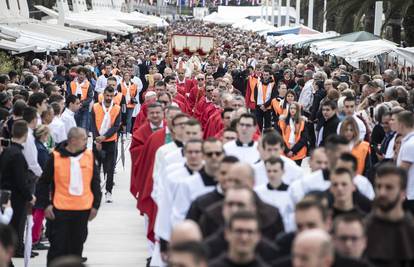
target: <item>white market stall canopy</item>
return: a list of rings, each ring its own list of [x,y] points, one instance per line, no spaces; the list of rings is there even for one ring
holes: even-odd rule
[[[314,40],[325,39],[331,37],[338,36],[339,34],[338,33],[333,31],[329,31],[329,32],[314,34],[304,34],[300,35],[296,34],[287,34],[279,36],[267,36],[267,42],[278,47],[288,46],[293,45],[310,40]]]
[[[251,22],[259,20],[262,15],[264,16],[267,14],[269,17],[272,13],[272,7],[252,6],[218,6],[218,12],[214,12],[204,17],[203,21],[208,23],[212,23],[220,25],[231,25],[236,24],[240,26],[243,22],[243,19],[247,19],[251,21]],[[281,10],[282,17],[288,17],[291,19],[296,19],[296,11],[294,7],[282,7]],[[274,10],[275,18],[278,14],[277,8]],[[276,30],[275,26],[269,30]],[[245,24],[248,24],[246,20],[244,20]],[[270,20],[269,23],[262,22],[271,25]],[[259,32],[259,29],[254,31]]]
[[[335,41],[330,40],[313,43],[310,49],[311,52],[319,55],[329,55],[344,58],[351,66],[358,67],[360,61],[375,62],[381,60],[385,56],[396,58],[399,64],[407,63],[413,65],[414,65],[414,48],[398,48],[395,43],[385,40],[379,39],[381,40],[374,40],[357,42]]]
[[[123,0],[96,0],[92,0],[92,9],[88,10],[85,0],[73,1],[73,11],[70,10],[66,0],[58,0],[57,4],[58,8],[58,12],[42,6],[36,5],[35,7],[55,19],[63,20],[61,22],[75,27],[108,32],[124,35],[137,32],[137,30],[133,27],[144,26],[164,27],[169,25],[164,19],[154,16],[150,16],[137,12],[126,13],[121,11]]]

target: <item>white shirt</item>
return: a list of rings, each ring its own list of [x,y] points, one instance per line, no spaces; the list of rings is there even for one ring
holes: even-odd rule
[[[180,148],[166,154],[165,158],[165,162],[167,165],[167,166],[171,164],[178,163],[184,163],[186,160],[183,154],[183,148]]]
[[[52,121],[48,126],[50,130],[51,135],[53,139],[56,144],[61,143],[61,142],[66,140],[67,139],[66,128],[65,130],[65,125],[61,119],[57,116],[55,116]]]
[[[24,147],[23,152],[25,158],[27,162],[29,170],[33,172],[37,177],[41,176],[43,171],[42,170],[38,162],[38,152],[35,143],[35,139],[33,134],[33,130],[30,128],[28,128],[28,136],[26,141],[23,146]]]
[[[66,137],[69,132],[70,129],[74,127],[77,127],[76,122],[74,118],[74,112],[73,112],[67,108],[65,108],[65,109],[61,116],[61,122],[62,120],[63,124],[64,122]]]
[[[165,144],[158,149],[157,150],[155,156],[154,166],[153,171],[153,190],[151,195],[154,200],[155,201],[156,201],[158,194],[158,189],[163,173],[164,173],[167,166],[165,159],[166,154],[167,154],[177,149],[178,149],[178,147],[175,142],[171,142],[167,144]],[[181,163],[180,166],[182,165]]]
[[[352,117],[354,118],[358,126],[359,134],[359,140],[364,140],[366,133],[366,127],[363,121],[359,118],[358,118],[357,114],[354,114]],[[337,127],[337,132],[339,135],[340,131],[340,128],[342,124],[342,122],[340,122]]]
[[[137,85],[137,92],[135,97],[136,101],[136,102],[132,115],[132,117],[136,117],[140,111],[141,107],[140,101],[140,97],[139,95],[143,88],[143,85],[141,79],[138,77],[134,76],[131,80],[133,83]]]
[[[302,106],[304,111],[310,113],[310,109],[312,105],[313,99],[313,79],[307,81],[304,86],[300,94],[298,101]]]
[[[223,147],[226,155],[229,156],[233,156],[237,157],[240,161],[240,162],[244,162],[249,164],[253,166],[260,158],[259,152],[257,148],[257,142],[253,142],[252,145],[242,145],[238,144],[237,140],[236,140],[226,143]]]
[[[330,180],[325,180],[322,170],[318,170],[300,179],[295,181],[290,185],[288,190],[293,203],[297,203],[308,193],[312,191],[324,191],[328,189],[331,184]],[[374,197],[374,191],[372,186],[367,178],[361,175],[356,175],[353,179],[354,184],[360,193],[372,200]]]
[[[290,232],[295,230],[294,211],[294,207],[288,191],[288,187],[285,183],[282,189],[270,189],[267,184],[263,184],[255,188],[256,193],[257,193],[261,200],[268,204],[278,208],[283,220],[284,224],[285,232]]]
[[[283,160],[284,164],[284,175],[282,176],[282,180],[285,184],[289,185],[294,181],[301,178],[303,175],[303,169],[296,164],[293,160],[282,155],[282,156],[279,157]],[[257,187],[268,183],[268,178],[266,170],[264,161],[260,159],[260,161],[255,163],[253,167],[255,171],[255,187]]]
[[[163,178],[162,187],[159,188],[159,197],[157,203],[158,209],[154,229],[155,234],[159,237],[165,240],[169,241],[171,233],[172,226],[171,219],[172,210],[173,208],[172,203],[176,193],[176,189],[179,182],[188,178],[191,174],[186,167],[182,164],[175,164],[173,171],[169,172],[169,174]]]
[[[171,217],[171,221],[173,226],[180,222],[184,220],[187,213],[193,200],[194,200],[199,196],[213,191],[217,187],[214,185],[205,185],[200,173],[196,173],[181,181],[177,186],[175,196],[171,204],[173,207]]]
[[[388,146],[386,150],[386,152],[384,156],[385,159],[393,159],[394,157],[394,147],[395,141],[397,134],[398,133],[395,133],[389,142]]]
[[[397,160],[397,165],[400,166],[402,162],[407,162],[411,163],[410,167],[408,171],[408,178],[406,192],[407,190],[407,199],[409,200],[413,200],[414,198],[414,132],[411,132],[404,137],[401,142],[401,146]]]

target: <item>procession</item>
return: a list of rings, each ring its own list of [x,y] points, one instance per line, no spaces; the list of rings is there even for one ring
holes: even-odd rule
[[[414,267],[414,43],[411,23],[414,1],[400,1],[399,31],[395,31],[395,20],[386,20],[396,7],[393,1],[363,1],[358,14],[353,14],[354,29],[345,9],[333,11],[332,7],[339,7],[339,0],[282,1],[201,1],[151,2],[114,0],[76,1],[57,0],[50,6],[43,1],[0,0],[0,266],[25,266],[71,267],[96,266],[203,267],[265,267],[269,266],[320,267],[359,266]],[[370,15],[376,18],[366,27]],[[144,8],[155,12],[141,13]]]

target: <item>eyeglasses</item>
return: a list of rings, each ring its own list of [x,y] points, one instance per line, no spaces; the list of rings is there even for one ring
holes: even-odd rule
[[[212,92],[214,90],[206,90],[206,92]]]
[[[221,156],[223,153],[223,151],[214,151],[210,152],[205,152],[204,154],[208,157],[210,158],[214,155],[217,157]]]
[[[197,78],[198,81],[204,81],[204,78]]]
[[[162,101],[158,100],[159,103],[166,105],[170,102],[168,101]]]
[[[243,128],[243,127],[248,128],[250,128],[254,126],[250,124],[239,123],[239,126]]]

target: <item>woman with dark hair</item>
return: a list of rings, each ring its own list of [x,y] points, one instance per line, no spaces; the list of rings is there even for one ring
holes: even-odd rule
[[[279,87],[279,95],[280,97],[280,92],[284,93],[284,94],[282,99],[278,99],[278,98],[273,99],[271,104],[274,112],[275,112],[277,118],[283,115],[287,117],[290,104],[297,100],[297,98],[296,94],[293,89],[290,89],[286,91],[286,93],[285,94],[284,91],[285,85],[281,83]]]
[[[278,127],[283,138],[284,142],[285,152],[284,150],[285,155],[296,162],[300,166],[303,159],[307,154],[307,131],[305,125],[305,119],[301,115],[301,105],[297,102],[292,102],[289,106],[288,112],[286,116],[281,116],[278,123]]]

